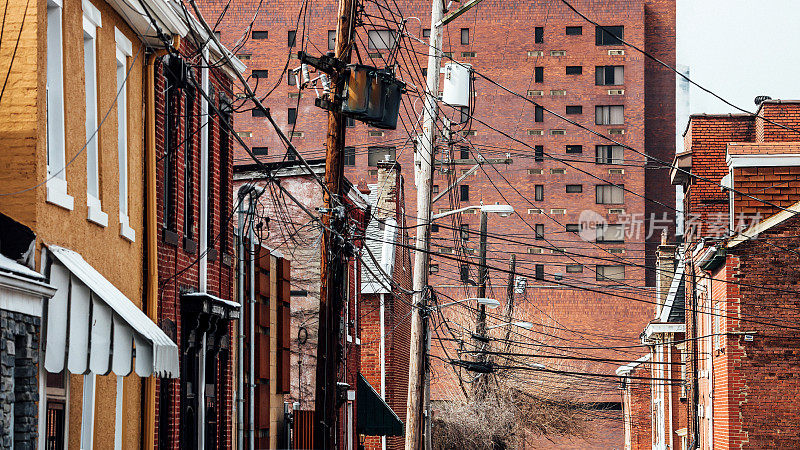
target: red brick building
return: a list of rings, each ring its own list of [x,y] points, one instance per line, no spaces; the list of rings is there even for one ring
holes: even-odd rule
[[[240,316],[240,305],[234,302],[234,238],[232,224],[233,118],[231,112],[233,71],[242,70],[242,64],[220,65],[208,70],[206,61],[220,61],[221,51],[212,46],[198,53],[190,35],[181,41],[177,53],[156,58],[156,115],[157,187],[159,324],[179,345],[181,375],[177,380],[161,380],[157,387],[156,445],[160,448],[232,448],[235,429],[233,422],[235,380],[233,351],[235,322]]]
[[[570,330],[571,337],[608,332],[610,323],[620,323],[612,337],[632,343],[652,316],[649,305],[624,298],[656,280],[651,270],[661,230],[649,228],[632,231],[621,239],[583,238],[577,234],[585,211],[620,230],[655,218],[662,227],[672,229],[674,199],[668,181],[668,169],[648,161],[644,153],[668,163],[674,155],[675,75],[581,18],[562,3],[538,1],[523,3],[486,0],[450,24],[444,33],[444,64],[451,58],[475,68],[469,112],[445,107],[442,114],[455,124],[467,119],[450,147],[441,139],[437,159],[442,162],[434,176],[434,192],[442,191],[479,158],[511,160],[510,164],[484,165],[433,206],[433,212],[481,203],[510,203],[520,216],[489,222],[490,281],[507,278],[494,269],[505,266],[510,252],[518,253],[518,273],[527,286],[522,295],[533,318],[545,312],[543,321]],[[333,48],[329,38],[336,26],[336,1],[306,4],[300,1],[262,4],[206,0],[201,3],[207,20],[217,22],[219,35],[249,67],[250,83],[265,100],[278,124],[307,158],[324,155],[326,113],[314,105],[315,89],[298,89],[299,74],[285,71],[301,67],[295,55],[299,49],[317,55]],[[396,66],[396,75],[409,85],[397,130],[380,130],[355,121],[347,129],[345,162],[347,175],[355,182],[377,183],[377,162],[388,157],[408,168],[415,167],[413,137],[421,131],[418,116],[422,103],[413,91],[424,83],[426,45],[430,12],[430,3],[402,1],[385,4],[366,3],[356,31],[354,60],[377,67]],[[623,39],[673,66],[675,62],[675,0],[600,1],[576,0],[574,6]],[[447,296],[474,296],[476,290],[462,282],[461,271],[476,272],[478,216],[465,214],[442,222],[432,236],[433,270],[430,283]],[[237,114],[237,131],[261,161],[283,161],[286,149],[260,112],[245,109]],[[619,402],[616,391],[611,387],[581,391],[582,400]],[[397,47],[380,45],[389,30],[404,30]],[[533,106],[529,99],[597,133],[600,137]],[[407,217],[415,217],[416,194],[414,189],[406,189]],[[445,368],[433,385],[434,396],[451,370]],[[240,150],[235,162],[249,165],[251,158]],[[507,92],[486,80],[483,74],[521,96]],[[622,150],[606,137],[637,150]],[[606,375],[614,374],[612,366],[598,368]],[[461,228],[470,239],[460,239]]]
[[[794,251],[798,243],[796,211],[800,210],[800,134],[769,122],[796,129],[800,117],[800,101],[765,101],[759,105],[758,117],[742,115],[693,115],[686,131],[686,151],[676,157],[675,164],[691,174],[673,169],[673,183],[682,185],[686,193],[687,251],[686,317],[688,345],[686,384],[690,390],[688,406],[688,439],[698,448],[787,448],[798,446],[800,435],[791,420],[799,411],[792,394],[797,391],[797,345],[792,324],[796,323],[796,288],[800,274],[800,261]]]

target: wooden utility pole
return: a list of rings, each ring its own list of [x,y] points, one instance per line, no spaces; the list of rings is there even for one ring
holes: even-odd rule
[[[512,321],[514,310],[514,298],[516,286],[515,274],[516,264],[516,255],[512,253],[510,261],[509,274],[506,297],[506,302],[505,321],[509,323]],[[511,328],[507,327],[505,333],[505,351],[508,352],[510,348],[510,340]]]
[[[486,298],[486,287],[488,275],[488,269],[486,264],[487,248],[488,216],[487,212],[481,211],[480,227],[478,281],[477,298]],[[476,326],[477,344],[482,351],[477,356],[478,362],[486,362],[486,355],[484,352],[488,345],[488,341],[486,323],[486,306],[480,303]],[[487,374],[480,374],[478,379],[473,383],[475,398],[482,398],[485,394]]]
[[[328,115],[328,132],[326,140],[326,165],[324,182],[327,189],[323,194],[325,212],[322,216],[323,230],[321,246],[321,277],[315,399],[315,449],[333,449],[338,441],[338,420],[337,387],[340,358],[340,324],[347,267],[342,242],[334,235],[344,236],[344,210],[341,206],[343,170],[343,155],[346,129],[344,116],[339,111],[330,111]],[[356,0],[339,0],[336,35],[335,58],[347,63],[350,59]],[[343,74],[333,74],[332,81],[333,91],[329,99],[332,103],[339,92],[337,80]]]
[[[437,97],[439,90],[439,78],[441,59],[441,21],[443,14],[443,0],[432,0],[431,29],[428,53],[426,95],[424,101],[423,134],[416,159],[420,162],[417,190],[417,220],[413,274],[413,304],[411,324],[409,374],[406,420],[405,450],[418,450],[423,446],[422,431],[425,427],[422,418],[426,357],[424,347],[426,343],[424,320],[427,318],[426,287],[428,280],[429,244],[431,213],[431,200],[432,172],[436,131],[436,120],[438,113]]]

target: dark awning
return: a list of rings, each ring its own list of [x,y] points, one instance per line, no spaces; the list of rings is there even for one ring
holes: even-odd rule
[[[357,432],[360,434],[374,436],[402,436],[404,433],[404,426],[402,421],[374,389],[363,376],[359,372],[357,384]]]

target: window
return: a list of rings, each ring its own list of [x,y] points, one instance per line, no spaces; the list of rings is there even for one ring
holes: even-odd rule
[[[350,116],[346,116],[346,127],[355,127],[355,118]]]
[[[355,147],[349,146],[344,148],[344,155],[343,164],[346,166],[354,166],[355,164]]]
[[[536,66],[534,70],[534,82],[537,83],[543,83],[543,79],[544,67],[540,66]]]
[[[544,265],[542,264],[536,264],[535,267],[535,279],[538,280],[544,280],[545,276],[544,269]]]
[[[469,28],[461,28],[460,32],[460,36],[461,44],[464,45],[469,45],[470,41],[470,32]]]
[[[470,110],[469,106],[461,106],[460,108],[459,106],[460,118],[460,123],[465,123],[469,120],[470,116]]]
[[[600,86],[609,85],[624,85],[624,66],[618,65],[616,66],[596,66],[596,85]]]
[[[544,199],[544,185],[535,185],[534,200],[537,201],[543,201]]]
[[[429,267],[429,273],[433,274],[439,272],[439,265],[437,264],[430,264]]]
[[[460,236],[461,240],[466,241],[468,241],[470,238],[469,228],[469,224],[461,224],[460,227]]]
[[[287,120],[288,124],[296,124],[297,118],[297,109],[295,108],[288,108],[287,115]]]
[[[620,105],[606,105],[602,106],[598,105],[596,108],[596,119],[595,121],[597,125],[620,125],[624,123],[624,106]]]
[[[97,63],[96,42],[97,28],[101,26],[101,19],[100,12],[88,1],[83,3],[84,72],[85,76],[85,131],[86,145],[85,150],[87,157],[87,194],[88,216],[89,220],[102,226],[107,226],[108,220],[107,214],[101,210],[100,163],[100,156],[98,146],[98,131]]]
[[[336,39],[336,31],[334,30],[328,30],[327,33],[327,47],[329,51],[335,51]]]
[[[373,167],[377,166],[378,161],[395,161],[395,147],[379,147],[368,147],[368,165]]]
[[[230,189],[229,180],[231,152],[230,141],[230,130],[229,126],[231,117],[231,107],[227,101],[220,100],[219,111],[219,119],[220,123],[219,132],[220,164],[220,219],[220,252],[225,253],[230,253],[228,231],[230,227],[229,219],[230,215]]]
[[[437,185],[433,185],[431,191],[431,193],[435,195],[439,193],[439,186]]]
[[[544,224],[535,224],[535,239],[538,240],[543,240],[544,238]]]
[[[423,29],[422,32],[422,37],[427,38],[429,38],[431,33],[431,30],[429,29]]]
[[[569,75],[578,75],[582,74],[582,66],[566,66],[566,74]]]
[[[621,265],[596,265],[596,281],[621,281],[625,279],[625,267]]]
[[[460,159],[469,159],[470,157],[470,151],[469,147],[465,146],[461,146],[460,149]]]
[[[583,186],[579,184],[568,184],[570,185],[566,185],[566,193],[582,193],[583,191]]]
[[[382,50],[394,48],[396,41],[396,33],[392,30],[372,30],[368,32],[368,48],[371,50]]]
[[[268,39],[268,31],[264,30],[262,31],[258,31],[254,30],[251,34],[252,39],[256,40],[267,39]]]
[[[582,26],[567,26],[566,29],[566,35],[574,36],[577,35],[582,35]]]
[[[624,192],[623,187],[615,185],[596,185],[596,204],[623,204]]]
[[[119,184],[119,209],[120,235],[131,241],[135,241],[135,232],[130,226],[128,204],[129,183],[128,170],[128,122],[127,93],[127,76],[128,58],[132,57],[132,43],[115,27],[116,55],[116,70],[117,108],[118,130],[117,136],[118,152]]]
[[[596,45],[621,45],[624,38],[624,26],[596,26]]]
[[[290,49],[296,45],[296,30],[289,30],[287,33],[287,44]]]
[[[171,231],[175,231],[176,227],[175,200],[175,181],[177,177],[176,170],[177,133],[179,112],[177,111],[178,105],[178,97],[177,84],[174,78],[174,73],[170,71],[168,63],[164,65],[163,70],[165,74],[165,94],[166,98],[164,112],[164,155],[163,155],[165,179],[164,186],[164,228]]]
[[[571,232],[576,233],[580,232],[581,228],[580,224],[566,224],[565,228],[567,232]]]
[[[596,226],[596,242],[613,243],[620,243],[624,242],[624,224],[606,224]]]
[[[439,225],[437,224],[431,224],[431,233],[434,233],[439,232]]]
[[[264,69],[260,69],[262,70],[252,70],[252,77],[258,79],[264,79],[268,77],[268,70]]]
[[[582,145],[567,145],[566,148],[566,153],[569,154],[581,154],[582,152]]]
[[[537,122],[543,122],[544,110],[543,106],[535,105],[534,117],[534,121]]]
[[[194,142],[195,134],[194,130],[195,106],[195,93],[193,89],[186,88],[184,98],[184,140],[183,138],[185,168],[184,169],[184,234],[189,240],[194,240]]]
[[[252,109],[251,110],[251,116],[254,117],[266,117],[266,112],[260,109],[256,108]]]
[[[287,70],[287,84],[291,86],[295,86],[297,85],[296,74],[293,70],[289,70],[288,72]]]
[[[60,3],[50,0],[47,5],[47,79],[46,83],[47,94],[46,98],[47,130],[47,201],[71,210],[74,204],[74,199],[67,194],[66,172],[64,169],[66,161],[65,150],[65,143],[63,91],[63,72],[62,8]]]
[[[570,115],[578,114],[582,114],[582,106],[580,105],[567,105],[566,108],[566,114],[572,114]]]
[[[535,43],[543,43],[544,41],[543,36],[544,38],[544,28],[542,27],[535,27]]]
[[[468,202],[469,200],[469,185],[460,185],[459,188],[460,197],[460,201],[464,202]]]
[[[460,281],[465,282],[469,281],[469,265],[467,264],[460,264],[459,268],[460,272]]]
[[[578,264],[575,264],[571,265],[566,265],[565,269],[567,273],[582,273],[583,271],[583,265]]]
[[[267,156],[268,154],[268,147],[264,146],[255,146],[251,148],[254,155],[259,156]]]
[[[623,147],[619,145],[596,145],[596,164],[622,164],[624,159],[623,156]]]
[[[544,160],[544,153],[543,146],[541,145],[536,145],[534,148],[534,157],[535,161],[540,162]]]

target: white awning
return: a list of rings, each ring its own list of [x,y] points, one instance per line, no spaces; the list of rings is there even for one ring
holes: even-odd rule
[[[178,347],[150,318],[111,283],[74,251],[51,244],[48,248],[53,258],[50,270],[50,282],[58,291],[48,303],[45,342],[45,368],[50,372],[59,373],[65,368],[74,374],[93,373],[103,375],[113,372],[119,376],[127,376],[134,368],[133,358],[135,354],[135,372],[142,377],[148,377],[154,373],[158,376],[174,378],[178,377]]]

